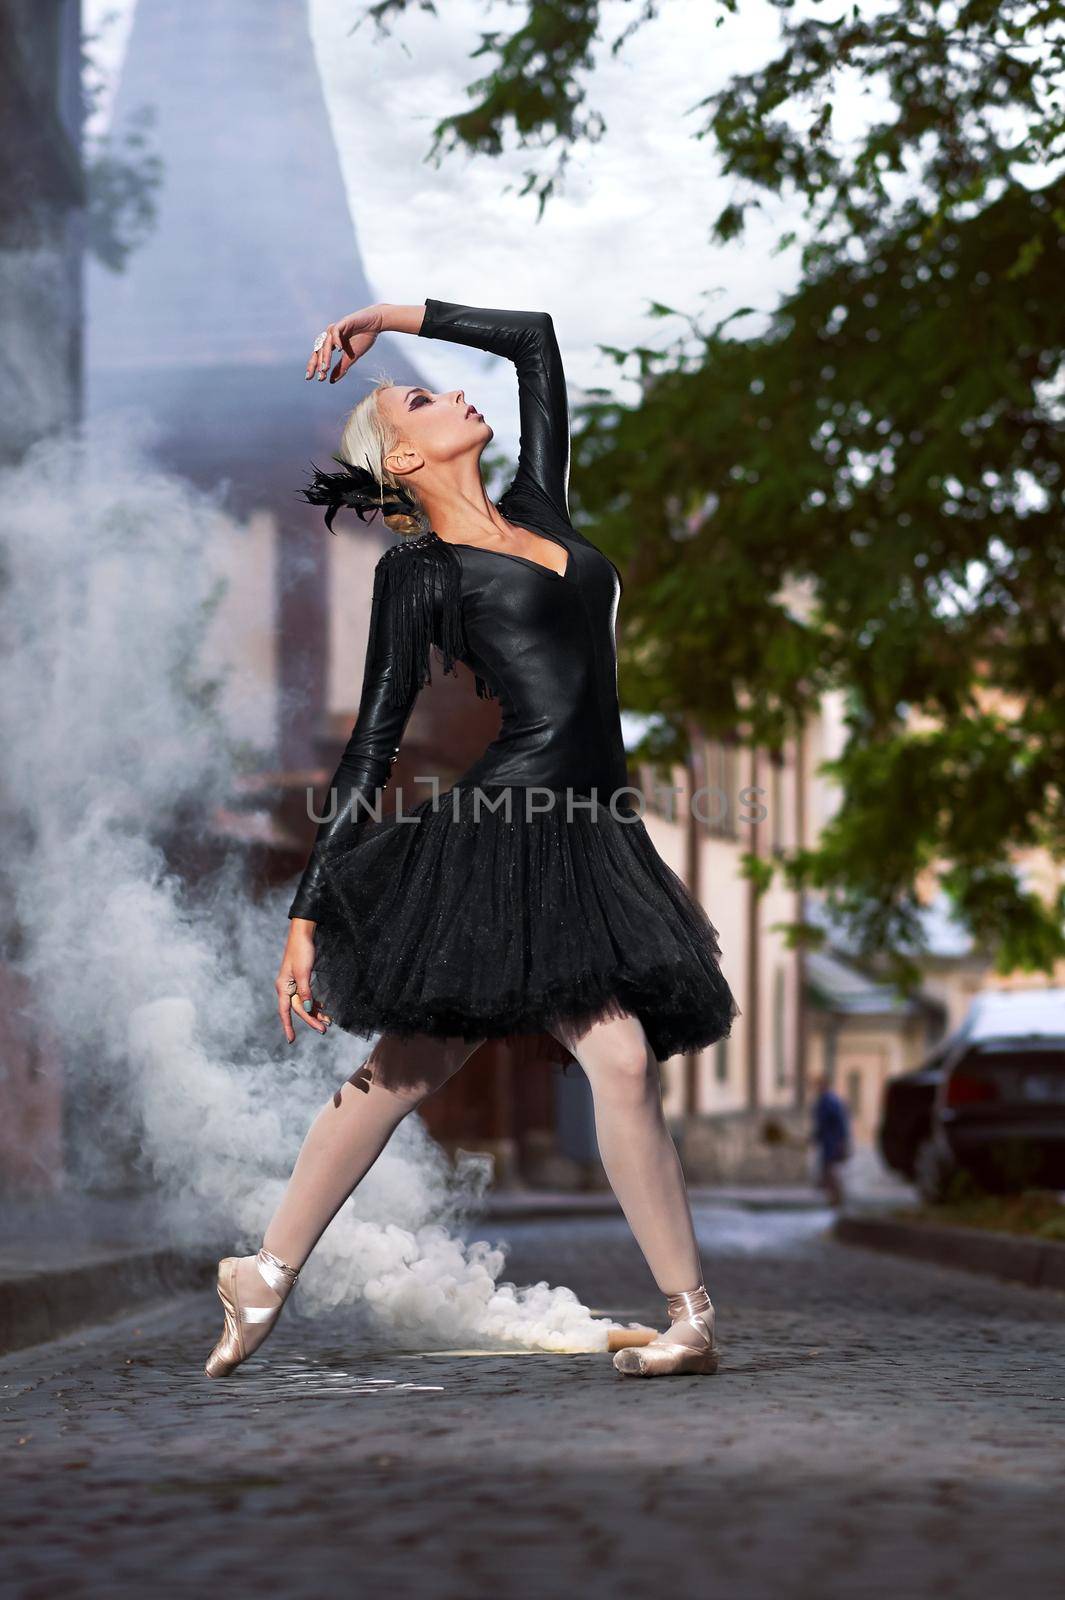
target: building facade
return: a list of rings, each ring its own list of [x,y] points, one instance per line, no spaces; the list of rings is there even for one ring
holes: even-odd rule
[[[0,464],[17,462],[37,439],[70,433],[82,413],[83,262],[86,224],[86,188],[81,161],[80,5],[77,0],[0,0]]]
[[[86,188],[81,166],[80,7],[78,0],[0,0],[0,467],[18,465],[37,442],[67,439],[82,419],[83,262],[86,230]],[[30,1020],[31,996],[15,967],[17,932],[5,924],[0,949],[0,985],[7,1021],[0,1065],[0,1187],[27,1193],[49,1192],[63,1182],[63,1079],[61,1042]]]

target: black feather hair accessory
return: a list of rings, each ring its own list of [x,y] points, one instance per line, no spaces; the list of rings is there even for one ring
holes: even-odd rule
[[[332,457],[344,470],[337,472],[324,472],[311,461],[313,477],[299,492],[308,503],[326,506],[325,524],[331,533],[337,512],[344,507],[354,510],[363,522],[369,521],[374,514],[380,514],[383,518],[398,517],[418,519],[419,505],[412,493],[380,483],[369,467],[354,466],[336,454]]]

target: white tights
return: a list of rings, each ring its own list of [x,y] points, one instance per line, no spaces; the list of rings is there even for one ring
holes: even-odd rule
[[[702,1282],[699,1254],[680,1160],[663,1114],[659,1068],[640,1021],[632,1015],[595,1023],[582,1033],[563,1029],[557,1033],[583,1068],[591,1086],[599,1151],[609,1181],[660,1291],[666,1296],[696,1289]],[[365,1062],[318,1113],[305,1138],[285,1192],[264,1235],[263,1246],[291,1266],[301,1268],[326,1227],[379,1156],[400,1121],[453,1076],[483,1041],[382,1034]],[[244,1304],[271,1305],[277,1300],[249,1259],[241,1264],[239,1283]]]

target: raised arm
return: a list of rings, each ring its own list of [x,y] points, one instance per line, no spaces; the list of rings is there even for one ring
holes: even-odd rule
[[[480,308],[427,297],[419,335],[483,349],[513,361],[518,378],[520,434],[517,473],[498,503],[504,514],[520,522],[524,507],[530,516],[569,523],[568,490],[570,439],[567,391],[563,366],[551,316],[545,312]]]

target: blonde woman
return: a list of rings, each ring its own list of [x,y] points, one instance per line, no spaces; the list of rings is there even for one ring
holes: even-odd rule
[[[428,298],[423,305],[375,305],[342,318],[318,337],[306,377],[338,382],[386,330],[495,352],[515,365],[519,393],[520,441],[516,474],[496,503],[486,493],[479,460],[494,431],[466,392],[379,382],[353,410],[343,432],[336,473],[316,472],[303,493],[333,520],[341,505],[408,531],[376,565],[363,687],[357,720],[333,781],[335,793],[289,911],[290,929],[276,984],[282,1029],[294,1041],[294,1023],[323,1034],[330,1025],[378,1040],[367,1058],[314,1119],[258,1255],[222,1260],[217,1278],[226,1324],[205,1368],[212,1377],[231,1373],[268,1336],[307,1256],[404,1117],[452,1076],[485,1039],[548,1032],[590,1079],[599,1152],[610,1182],[665,1301],[668,1327],[647,1345],[617,1351],[613,1366],[626,1376],[716,1372],[715,1311],[706,1288],[681,1165],[662,1110],[659,1062],[727,1036],[739,1009],[721,970],[717,931],[649,841],[628,776],[618,705],[615,626],[623,579],[613,564],[569,519],[568,490],[570,437],[566,383],[552,320],[548,313],[480,308]],[[461,661],[474,673],[477,694],[499,698],[500,733],[454,785],[394,818],[381,815],[379,800],[416,698],[431,678],[432,651],[448,673]]]

